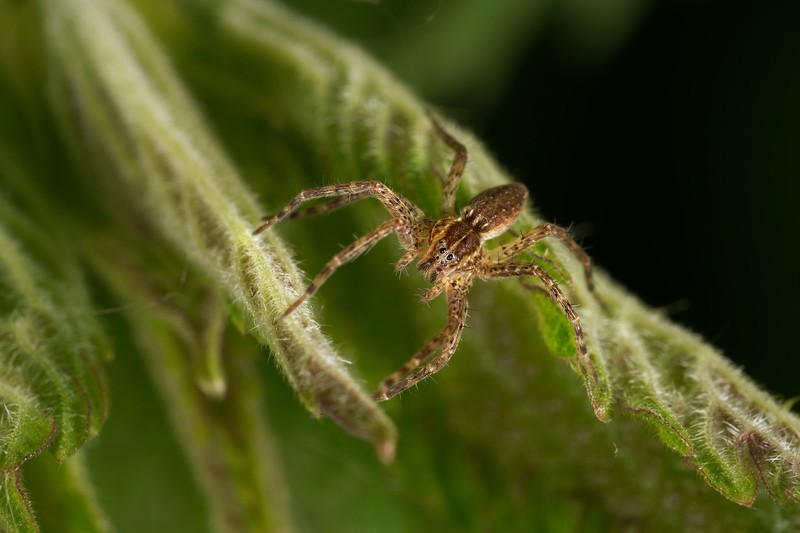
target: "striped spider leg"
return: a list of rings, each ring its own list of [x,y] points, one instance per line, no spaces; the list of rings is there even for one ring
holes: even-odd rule
[[[393,217],[343,249],[330,260],[308,287],[304,293],[283,312],[280,318],[284,318],[295,310],[301,303],[314,294],[339,266],[353,260],[370,249],[381,240],[393,233],[397,234],[401,244],[409,253],[416,249],[416,236],[429,222],[422,211],[409,201],[393,192],[384,183],[368,180],[364,180],[303,190],[279,212],[271,217],[266,217],[264,223],[253,231],[254,236],[285,219],[291,219],[330,212],[362,199],[372,197],[376,198],[383,204]],[[301,210],[298,208],[304,203],[311,200],[332,197],[333,200]],[[398,268],[404,268],[414,258],[407,253],[398,263]]]
[[[433,286],[422,298],[426,302],[444,293],[447,303],[448,313],[446,325],[405,364],[381,383],[373,397],[378,401],[387,400],[437,372],[449,361],[460,342],[468,311],[467,296],[474,277],[486,279],[531,276],[539,279],[570,321],[586,379],[595,379],[594,369],[589,360],[579,317],[555,280],[538,264],[513,261],[516,257],[544,238],[552,236],[560,240],[582,263],[589,288],[593,291],[590,259],[563,228],[550,224],[538,226],[501,247],[498,253],[490,254],[484,246],[485,242],[506,232],[518,217],[527,199],[527,189],[521,184],[503,185],[486,190],[472,199],[456,217],[455,202],[458,185],[467,162],[467,149],[446,132],[431,114],[431,120],[437,135],[456,153],[448,174],[442,181],[441,216],[437,221],[426,217],[422,210],[378,181],[359,181],[310,189],[301,192],[278,213],[268,219],[252,233],[258,234],[281,220],[329,212],[364,198],[373,197],[381,202],[393,217],[337,253],[314,279],[303,294],[285,310],[281,317],[287,316],[309,297],[343,264],[356,258],[393,232],[406,252],[396,264],[397,269],[405,268],[417,257],[419,270]],[[326,203],[299,209],[306,201],[331,197]]]

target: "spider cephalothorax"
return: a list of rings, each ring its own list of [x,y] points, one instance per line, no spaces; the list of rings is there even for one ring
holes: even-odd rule
[[[481,240],[477,233],[467,224],[457,219],[447,218],[436,223],[430,233],[428,250],[422,253],[417,267],[431,283],[435,283],[440,279],[458,271],[465,271],[471,269],[479,258],[482,251]]]
[[[418,270],[434,285],[421,298],[426,301],[445,293],[448,309],[448,321],[444,328],[405,364],[382,383],[374,396],[379,401],[391,398],[439,370],[449,361],[460,341],[467,314],[467,295],[474,277],[486,279],[495,278],[532,276],[538,278],[551,297],[562,309],[572,325],[578,353],[585,363],[581,367],[586,380],[597,378],[586,374],[595,372],[587,353],[579,317],[553,277],[541,266],[532,262],[514,260],[521,254],[546,237],[555,236],[582,262],[588,287],[593,291],[590,259],[564,229],[552,224],[542,224],[517,237],[490,254],[484,247],[484,242],[504,234],[517,219],[527,199],[527,190],[522,184],[506,184],[486,190],[474,197],[462,210],[459,217],[455,217],[455,194],[467,160],[466,148],[451,136],[431,117],[433,126],[440,137],[456,154],[448,175],[443,182],[442,206],[440,218],[436,220],[429,219],[419,208],[378,181],[357,181],[305,190],[299,193],[289,204],[254,231],[256,235],[280,220],[330,211],[366,197],[376,197],[393,217],[339,252],[316,277],[304,293],[281,316],[288,315],[317,290],[340,265],[356,258],[393,232],[407,251],[397,263],[397,269],[403,269],[418,257]],[[321,198],[334,198],[326,203],[301,211],[297,210],[304,202]]]

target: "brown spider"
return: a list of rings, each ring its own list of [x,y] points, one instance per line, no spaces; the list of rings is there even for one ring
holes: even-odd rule
[[[467,149],[447,133],[431,114],[432,124],[440,137],[456,154],[447,177],[443,182],[441,217],[437,220],[429,219],[422,210],[378,181],[358,181],[303,190],[281,211],[265,220],[252,234],[258,234],[281,220],[328,212],[367,197],[376,197],[393,217],[346,247],[333,257],[304,292],[280,317],[286,317],[319,289],[338,267],[364,253],[385,237],[395,233],[406,252],[395,265],[398,270],[404,269],[418,256],[418,270],[434,285],[420,298],[426,302],[444,293],[448,307],[448,320],[444,328],[426,344],[403,366],[383,381],[374,395],[376,401],[387,400],[440,370],[449,360],[459,344],[467,315],[467,295],[474,277],[486,279],[509,277],[534,276],[540,280],[552,298],[561,308],[571,323],[579,356],[585,362],[580,366],[586,380],[597,380],[597,375],[588,356],[579,317],[553,277],[538,264],[513,259],[546,237],[555,236],[581,261],[589,290],[594,292],[590,259],[564,229],[552,224],[543,224],[532,229],[512,241],[490,251],[483,244],[507,231],[520,214],[528,195],[526,187],[520,184],[501,185],[478,194],[455,216],[456,191],[467,161]],[[331,201],[298,211],[300,205],[310,200],[334,197]],[[438,349],[441,355],[433,357]]]

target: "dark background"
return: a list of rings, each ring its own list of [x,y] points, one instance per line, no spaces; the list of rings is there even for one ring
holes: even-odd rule
[[[587,65],[561,45],[557,31],[549,31],[531,45],[497,108],[476,128],[499,160],[529,186],[541,214],[563,225],[571,224],[598,264],[650,305],[664,308],[676,321],[701,334],[773,393],[785,398],[800,395],[800,354],[797,349],[797,299],[800,295],[799,258],[794,245],[800,230],[798,178],[800,174],[800,3],[755,2],[732,9],[728,4],[659,3],[648,12],[620,53],[603,65]]]

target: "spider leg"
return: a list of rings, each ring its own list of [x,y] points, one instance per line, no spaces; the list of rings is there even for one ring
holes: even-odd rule
[[[546,223],[532,229],[516,239],[502,246],[497,257],[497,263],[505,263],[547,237],[553,236],[560,240],[583,265],[585,279],[589,290],[597,301],[604,307],[606,307],[603,301],[595,291],[591,260],[582,248],[576,243],[565,229],[554,224]]]
[[[455,215],[456,193],[467,162],[467,151],[464,145],[459,142],[448,133],[444,129],[435,117],[432,112],[428,111],[428,115],[437,133],[442,139],[456,154],[448,174],[447,178],[443,181],[441,211],[440,216],[449,215]]]
[[[278,213],[266,219],[264,223],[253,231],[253,236],[258,234],[291,215],[305,202],[316,199],[334,197],[346,197],[341,200],[334,200],[325,205],[334,205],[328,210],[337,209],[354,201],[369,197],[374,197],[379,200],[395,219],[402,221],[402,227],[397,228],[398,235],[403,246],[410,251],[414,246],[414,229],[425,217],[421,210],[403,197],[395,193],[384,184],[378,181],[364,180],[309,189],[300,192]],[[313,207],[308,209],[313,213],[325,211],[314,211]]]
[[[551,294],[547,290],[540,286],[538,286],[531,282],[523,278],[519,278],[517,281],[526,289],[532,292],[536,292],[544,294],[549,296]]]
[[[599,378],[592,362],[588,355],[583,332],[579,317],[555,280],[540,266],[536,264],[520,263],[503,263],[486,266],[478,276],[485,278],[493,278],[534,276],[541,280],[551,297],[562,310],[572,325],[575,342],[578,351],[579,367],[588,387],[594,382],[597,382]]]
[[[445,327],[432,339],[425,345],[403,366],[383,381],[374,395],[375,401],[385,401],[413,386],[420,381],[439,371],[450,359],[455,351],[461,339],[467,313],[467,307],[466,290],[469,285],[469,278],[454,289],[446,291],[448,303],[448,321]],[[440,347],[441,354],[418,369]]]
[[[445,286],[441,282],[440,284],[435,285],[430,289],[423,294],[419,299],[424,302],[428,302],[439,296],[444,290]]]
[[[558,264],[551,259],[533,252],[528,252],[533,261],[537,264],[549,266],[551,270],[555,272],[557,281],[568,281],[572,279],[564,267]],[[500,261],[493,261],[497,264],[501,264],[509,262],[508,258]],[[531,288],[527,282],[521,282],[527,288]]]
[[[403,271],[413,260],[418,254],[417,250],[413,249],[415,250],[410,250],[405,254],[396,262],[395,266],[395,270],[398,272]]]
[[[291,220],[327,213],[334,211],[365,198],[370,197],[370,191],[363,191],[358,194],[349,194],[345,196],[336,197],[329,201],[315,205],[295,210],[286,216],[283,220]],[[266,221],[272,218],[272,215],[266,215],[260,220]]]
[[[318,274],[307,288],[305,292],[287,308],[279,318],[281,319],[292,313],[301,303],[314,294],[335,271],[340,266],[348,262],[353,260],[370,249],[381,240],[399,229],[403,223],[397,219],[390,219],[346,247],[333,257]]]

